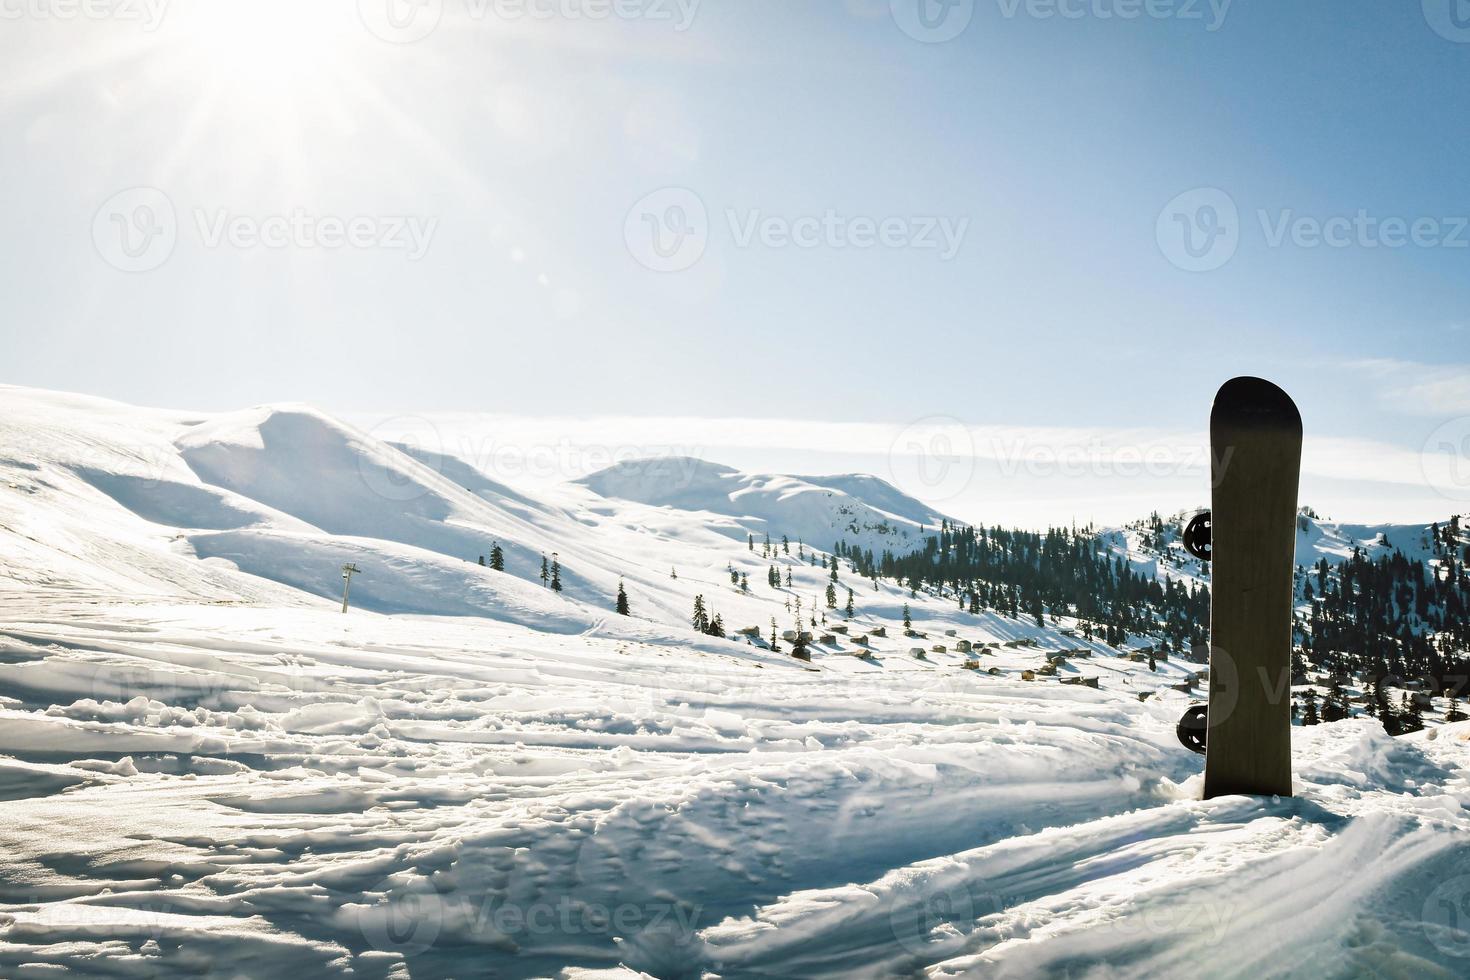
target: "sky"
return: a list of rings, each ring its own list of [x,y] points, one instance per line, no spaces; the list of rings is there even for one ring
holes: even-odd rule
[[[1470,182],[1470,5],[1460,1],[1295,0],[172,0],[0,0],[0,201],[12,232],[0,238],[0,381],[203,411],[298,400],[367,421],[427,416],[481,443],[494,426],[531,445],[682,445],[745,469],[872,470],[966,519],[1039,524],[1189,507],[1207,496],[1198,459],[1213,390],[1237,373],[1271,377],[1297,399],[1309,438],[1302,499],[1344,520],[1427,520],[1470,507]],[[1134,455],[1156,461],[1121,473]]]

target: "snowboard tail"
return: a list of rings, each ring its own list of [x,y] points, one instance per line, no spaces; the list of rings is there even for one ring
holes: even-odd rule
[[[1277,386],[1260,378],[1242,377],[1227,382],[1218,392],[1211,412],[1212,507],[1209,532],[1211,575],[1210,667],[1204,798],[1235,794],[1291,796],[1290,733],[1293,575],[1302,432],[1300,414],[1289,396]]]

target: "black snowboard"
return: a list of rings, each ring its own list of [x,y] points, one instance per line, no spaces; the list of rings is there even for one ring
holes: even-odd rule
[[[1211,412],[1212,510],[1210,519],[1211,595],[1211,643],[1204,796],[1208,798],[1234,794],[1291,796],[1290,739],[1291,624],[1297,503],[1302,437],[1300,414],[1289,396],[1272,382],[1244,376],[1227,382],[1218,392]]]

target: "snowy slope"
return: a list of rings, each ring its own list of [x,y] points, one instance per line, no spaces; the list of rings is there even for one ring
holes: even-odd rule
[[[761,526],[816,544],[851,513],[914,533],[939,519],[871,478],[754,478],[709,466],[682,488],[649,483],[649,467],[533,497],[453,460],[390,446],[309,407],[283,406],[215,416],[153,411],[54,393],[0,387],[0,844],[0,976],[341,976],[345,977],[716,976],[1440,976],[1463,975],[1470,935],[1452,913],[1470,892],[1470,728],[1461,723],[1394,740],[1361,719],[1295,732],[1296,799],[1198,801],[1200,763],[1173,736],[1197,665],[1137,658],[1036,622],[960,612],[952,598],[920,596],[838,572],[857,614],[819,608],[811,663],[765,649],[771,620],[786,630],[820,598],[830,572],[790,554],[764,560],[744,539]],[[686,626],[695,594],[736,627],[761,626],[760,641],[699,636]],[[538,581],[541,553],[559,555],[568,587],[558,596]],[[349,616],[338,612],[339,565],[360,565]],[[494,541],[507,549],[506,574],[476,564]],[[611,614],[618,579],[626,581],[635,616]],[[769,564],[792,574],[792,587],[766,585]],[[905,604],[919,636],[901,633]]]
[[[746,660],[591,637],[560,637],[480,620],[338,615],[311,609],[62,605],[49,601],[4,623],[0,834],[11,868],[0,903],[0,976],[44,975],[45,963],[112,975],[552,976],[570,968],[618,968],[660,976],[1167,976],[1454,976],[1470,943],[1437,904],[1470,874],[1466,725],[1394,741],[1360,721],[1308,730],[1295,740],[1296,800],[1198,799],[1198,761],[1174,742],[1172,727],[1182,703],[954,672],[866,673],[759,670]]]
[[[1296,565],[1309,569],[1324,558],[1333,567],[1347,560],[1356,548],[1367,560],[1374,560],[1400,551],[1409,561],[1431,562],[1436,558],[1430,525],[1374,524],[1341,523],[1302,514],[1297,518]],[[1166,576],[1186,583],[1207,581],[1200,562],[1184,550],[1181,532],[1194,512],[1184,511],[1164,519],[1162,529],[1155,529],[1150,520],[1141,520],[1119,528],[1111,528],[1099,532],[1100,543],[1118,557],[1126,557],[1135,572],[1162,579]]]
[[[739,518],[736,533],[769,534],[773,540],[784,536],[828,551],[838,539],[881,554],[885,549],[901,554],[922,546],[925,535],[935,533],[944,516],[876,477],[858,475],[815,477],[748,474],[685,456],[621,462],[577,482],[602,496],[658,506]]]

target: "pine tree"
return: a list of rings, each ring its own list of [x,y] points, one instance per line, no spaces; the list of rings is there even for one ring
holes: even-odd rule
[[[782,552],[787,555],[790,555],[789,540],[786,535],[782,535]]]
[[[749,589],[748,574],[741,572],[739,587],[743,593],[748,593]]]
[[[1402,721],[1393,708],[1383,688],[1383,681],[1382,676],[1375,678],[1373,700],[1377,709],[1377,717],[1388,735],[1395,736],[1402,733]]]
[[[850,619],[854,614],[854,593],[850,586],[847,590],[847,600],[845,608],[845,616]]]
[[[754,553],[754,545],[753,534],[748,534],[748,550]]]
[[[779,652],[779,648],[777,627],[777,620],[772,616],[771,623],[771,634],[769,646],[773,652]]]
[[[1350,708],[1346,693],[1338,679],[1334,675],[1329,684],[1329,689],[1322,708],[1322,721],[1327,722],[1334,722],[1344,720],[1350,716]]]
[[[1305,707],[1303,722],[1303,726],[1314,726],[1320,723],[1317,704],[1317,697],[1315,689],[1308,687],[1302,696]]]
[[[903,624],[906,630],[912,628],[911,614],[909,605],[906,602],[903,607]]]
[[[792,575],[791,570],[788,566],[786,573],[786,577],[785,584],[788,588],[792,586]]]
[[[484,555],[480,555],[478,560],[478,564],[482,567],[486,567],[486,560]]]
[[[1451,696],[1449,706],[1444,717],[1444,721],[1448,723],[1453,722],[1464,721],[1470,718],[1459,706],[1459,701],[1457,697]]]
[[[628,599],[622,578],[620,579],[618,589],[616,600],[616,612],[621,615],[626,616],[630,615],[630,609]]]
[[[550,576],[548,561],[546,557],[543,553],[542,558],[540,576],[543,586],[547,586]]]
[[[691,623],[694,630],[701,633],[707,632],[709,625],[709,617],[706,608],[703,595],[695,595]]]
[[[1409,733],[1423,730],[1424,726],[1421,711],[1417,702],[1411,694],[1406,692],[1402,700],[1400,723],[1402,733]]]
[[[723,624],[722,617],[717,613],[711,618],[707,633],[712,636],[719,638],[726,638],[726,633]]]
[[[678,576],[676,568],[671,568],[671,579],[677,580]]]
[[[560,575],[560,566],[556,555],[553,556],[551,567],[551,579],[550,586],[553,591],[557,593],[561,593],[563,588]]]
[[[504,553],[497,541],[493,546],[490,559],[490,566],[492,570],[503,572],[505,568],[504,557]]]
[[[836,608],[837,604],[836,586],[829,582],[826,589],[826,600],[827,608]]]

